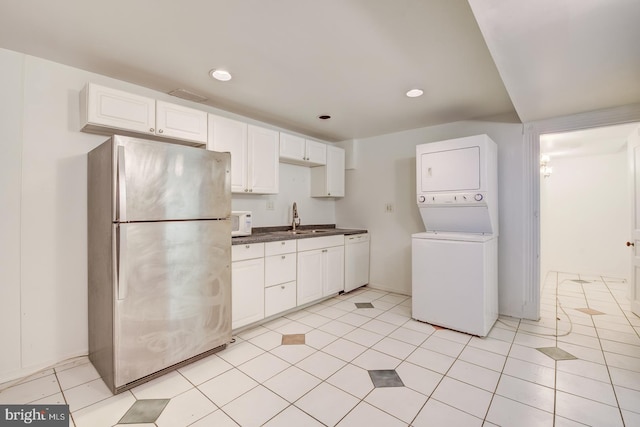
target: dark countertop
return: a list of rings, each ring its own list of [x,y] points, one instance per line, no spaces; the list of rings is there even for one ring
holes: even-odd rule
[[[334,224],[324,224],[320,225],[306,225],[295,228],[301,232],[295,234],[291,232],[291,226],[258,227],[254,227],[250,236],[242,236],[232,237],[232,245],[243,244],[249,244],[263,242],[269,242],[296,239],[310,238],[335,235],[349,235],[367,233],[366,229],[354,229],[336,228]]]

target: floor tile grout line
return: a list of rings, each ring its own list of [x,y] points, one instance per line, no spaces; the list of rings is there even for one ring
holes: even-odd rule
[[[554,371],[553,394],[553,419],[552,426],[555,427],[557,414],[557,407],[558,399],[557,388],[558,362],[556,359],[554,362]],[[558,298],[559,276],[559,273],[556,273],[555,287],[556,315],[556,336],[558,333],[558,322],[560,322],[560,316],[558,312],[560,301]],[[556,347],[558,346],[556,337]],[[569,317],[568,313],[566,317]]]
[[[637,335],[640,339],[640,333],[634,328],[632,323],[628,316],[625,312],[620,305],[619,301],[615,300],[615,297],[614,299],[615,301],[618,306],[629,324],[634,330],[636,333],[636,337]],[[600,276],[602,280],[602,281],[611,295],[613,295],[609,286],[604,276]]]
[[[513,345],[515,342],[516,334],[514,334],[511,341],[508,353],[505,357],[505,362],[503,363],[502,372],[500,372],[500,376],[496,385],[494,392],[492,393],[492,397],[486,412],[485,416],[485,420],[494,398],[497,393],[496,392],[503,375],[507,375],[504,373],[504,369],[509,358],[512,350],[513,349]],[[458,360],[462,360],[464,359],[460,359],[460,355],[463,353],[466,348],[471,347],[478,350],[488,351],[481,348],[474,347],[471,345],[471,339],[469,339],[464,345],[462,349],[458,354],[454,361],[453,360],[452,364],[447,371],[442,377],[434,389],[434,392],[440,384],[441,382],[450,370],[454,363],[455,364]],[[413,364],[411,362],[407,361],[407,358],[412,354],[425,343],[430,337],[434,336],[435,330],[426,336],[426,337],[421,343],[417,345],[410,343],[405,343],[413,346],[416,348],[403,359],[398,358],[397,356],[389,355],[390,356],[400,360],[400,363],[404,363],[404,362]],[[557,361],[553,363],[555,364],[554,372],[555,370],[554,379],[554,421],[555,423],[556,410],[555,406],[557,401],[557,381],[556,383],[558,370],[557,365],[558,365]],[[599,329],[595,324],[593,320],[593,316],[592,315],[590,319],[599,342],[600,342],[600,350],[603,354],[603,358],[604,356],[604,349],[601,342],[602,339],[600,338]],[[391,325],[395,326],[395,330],[394,328],[390,333],[384,334],[382,339],[389,338],[391,334],[392,334],[399,329],[403,327],[410,321],[410,316],[409,318],[406,322],[401,325],[394,324],[388,323]],[[380,313],[376,316],[368,319],[366,323],[367,323],[385,313],[396,307],[399,307],[406,299],[405,300],[395,304],[395,305],[386,309],[381,313]],[[605,365],[607,368],[609,375],[610,380],[610,384],[613,388],[615,394],[615,387],[614,387],[610,372],[609,366],[606,361],[606,357],[605,359]],[[375,346],[380,340],[368,346],[364,345],[362,346],[368,349],[364,351],[366,351],[370,349],[375,351],[379,351],[381,350],[374,349],[373,346]],[[255,357],[259,357],[259,355],[245,361],[241,364],[237,365],[232,365],[234,369],[235,368],[244,373],[240,368],[239,370],[239,366],[251,360],[255,359]],[[261,352],[260,355],[266,353],[270,353],[271,350],[267,350],[263,349],[256,345],[252,343],[251,344],[253,345],[260,349]],[[56,374],[56,379],[58,380],[58,384],[63,396],[66,402],[66,396],[58,379],[57,375]],[[425,403],[418,412],[418,414],[419,414],[426,404],[432,397],[433,391],[428,397],[427,395],[427,399]],[[589,300],[588,297],[586,293],[583,285],[580,286],[583,291],[585,299],[588,304]],[[357,398],[357,396],[354,396],[361,402],[365,401],[366,398],[373,390],[369,391],[362,399]],[[257,381],[258,384],[250,389],[251,390],[255,389],[259,385],[263,385],[263,387],[265,387],[262,381]],[[333,374],[328,377],[325,379],[321,379],[320,377],[320,382],[318,385],[324,383],[322,382],[327,382],[327,381]],[[269,329],[264,331],[263,330],[262,334],[256,335],[256,337],[261,335],[270,331],[272,331],[278,333],[280,333],[274,330]],[[586,398],[582,396],[579,396],[579,397],[590,400],[606,405],[606,403],[600,402],[596,400]],[[318,351],[322,351],[323,350],[321,349],[325,347],[318,348],[312,347],[314,351],[314,353]],[[358,366],[352,364],[353,360],[355,360],[355,358],[350,361],[346,362],[345,366],[349,365]],[[290,403],[287,401],[288,402],[288,406],[283,409],[283,412],[287,408],[291,406],[295,406],[294,402]],[[346,334],[344,334],[341,336],[336,336],[332,334],[329,335],[333,335],[336,339],[344,338]],[[310,325],[306,325],[312,328],[309,332],[320,328],[319,327],[314,327]],[[572,345],[580,347],[589,348],[591,347],[585,346],[578,344],[572,344]],[[618,408],[620,412],[620,416],[622,417],[622,408],[621,408],[618,403]],[[308,356],[304,358],[297,362],[295,363],[299,363],[312,355],[313,353]],[[355,344],[362,345],[362,344],[352,341],[347,338],[344,339],[351,342],[354,342]],[[284,360],[290,365],[288,366],[296,366],[296,364],[291,364],[288,360]],[[350,326],[355,326],[355,330],[360,329],[362,325],[357,326],[353,325]],[[341,317],[347,314],[352,313],[356,310],[351,310],[353,311],[347,312],[343,315]],[[288,319],[290,322],[297,321],[297,320],[292,319]],[[336,387],[346,393],[348,393],[347,391],[343,390],[339,387]],[[214,403],[214,406],[219,409],[223,408],[219,407]],[[348,299],[339,299],[341,300],[337,302],[345,301]],[[383,409],[375,407],[379,410],[386,412]],[[607,287],[608,291],[612,294],[611,290]],[[558,345],[558,340],[556,337],[556,345]],[[329,321],[338,320],[336,319],[329,319]],[[425,369],[429,369],[423,367],[419,365],[415,365],[421,367]],[[599,380],[591,378],[589,378],[596,381],[600,381]],[[246,340],[242,340],[245,341],[249,341],[250,343],[250,338]],[[422,393],[417,391],[417,390],[413,390],[419,393],[425,395]],[[534,408],[542,410],[542,409],[532,406]],[[318,314],[314,312],[313,312],[309,314]],[[504,397],[511,400],[509,397],[503,396]],[[193,385],[195,386],[194,387],[199,389],[198,386]],[[395,313],[397,314],[404,315],[401,313]],[[466,363],[470,363],[474,364],[473,362],[468,362]],[[616,396],[616,403],[617,401],[617,394]],[[383,322],[385,321],[383,320],[379,320]],[[483,367],[480,365],[476,365],[481,367]],[[461,409],[459,408],[455,408],[459,410]],[[383,297],[379,297],[378,299],[382,298]],[[627,316],[626,312],[624,315]],[[519,323],[518,328],[518,330],[520,325]],[[329,356],[336,357],[332,355],[331,355]],[[469,384],[472,386],[474,385],[473,384]],[[404,342],[406,341],[398,340]],[[453,341],[451,342],[457,342],[455,341],[451,340]],[[384,354],[388,354],[383,352],[382,352]],[[330,385],[332,384],[328,383],[326,383]],[[355,407],[350,410],[352,410],[356,407],[354,406]],[[392,416],[394,415],[390,414],[388,414]],[[500,354],[498,353],[493,353],[496,354]],[[557,311],[557,307],[556,305],[556,309]],[[303,322],[299,322],[297,323],[301,323]],[[556,325],[556,329],[557,331],[557,327]],[[522,331],[523,333],[526,331]],[[443,337],[443,339],[447,339],[445,338]],[[194,384],[192,383],[190,382],[190,384]],[[273,416],[277,416],[277,414]],[[414,420],[415,422],[415,418],[414,416]],[[503,341],[504,343],[504,340],[500,340]],[[347,414],[350,413],[349,411]],[[398,417],[393,416],[396,418]],[[249,377],[251,377],[250,374]],[[628,321],[628,316],[627,319]],[[603,328],[606,329],[608,328]],[[517,329],[516,332],[518,331]],[[637,329],[636,332],[637,334]],[[358,357],[357,355],[356,358]],[[247,375],[249,374],[244,374]],[[573,393],[568,393],[571,394]],[[436,400],[438,399],[433,399]],[[527,405],[530,406],[532,405]],[[607,405],[610,406],[612,405]]]
[[[624,424],[624,419],[621,406],[620,407],[616,392],[610,372],[609,365],[606,358],[604,349],[600,340],[598,329],[599,329],[594,320],[593,315],[590,316],[599,344],[605,367],[609,376],[609,384],[611,387],[616,401],[616,405],[622,421]],[[557,405],[557,395],[558,391],[572,395],[584,399],[593,401],[610,407],[615,407],[604,402],[596,400],[591,398],[560,390],[557,387],[558,361],[555,361],[556,366],[555,373],[556,382],[554,386],[554,393],[555,397],[554,401],[554,405]],[[583,293],[588,307],[588,298],[587,294],[584,290],[584,284],[580,284]],[[606,384],[608,383],[587,377],[583,377],[586,378]],[[572,345],[583,347],[578,344],[574,344]],[[554,407],[554,420],[555,418],[555,406]],[[610,293],[610,290],[607,286],[607,289]],[[606,282],[603,281],[606,287]]]
[[[483,420],[483,423],[488,422],[492,422],[487,419],[492,405],[494,400],[497,393],[498,388],[502,379],[503,375],[505,375],[504,370],[515,341],[517,334],[517,328],[514,334],[512,340],[509,347],[509,350],[506,355],[504,355],[505,359],[493,392],[485,413]],[[518,322],[518,330],[521,323],[522,322]]]
[[[261,385],[285,400],[286,401],[289,403],[289,406],[295,406],[295,402],[299,401],[301,399],[315,389],[321,385],[321,384],[326,382],[326,379],[324,379],[320,378],[309,372],[295,365],[312,356],[314,354],[313,353],[308,356],[305,357],[294,364],[292,364],[288,361],[284,359],[280,358],[283,360],[288,363],[292,366],[294,366],[299,369],[301,369],[305,372],[313,376],[314,376],[320,380],[320,383],[319,383],[311,389],[309,390],[308,391],[293,402],[289,402],[288,400],[274,391],[263,385],[263,382],[258,382],[258,384],[250,389],[250,390],[245,391],[245,392],[233,399],[229,402],[222,406],[224,406],[239,398],[247,393]],[[233,365],[235,369],[237,369],[244,374],[246,375],[248,375],[238,368],[240,367],[239,366],[251,360],[255,359],[255,357],[253,358],[248,360],[239,365]],[[321,351],[323,350],[313,348],[316,352]],[[303,410],[303,409],[296,406],[297,408],[306,413],[307,412]],[[349,393],[337,387],[335,388],[337,388],[342,391],[347,393]],[[319,328],[312,328],[311,331],[312,331]],[[332,357],[336,357],[335,356],[325,353]],[[346,364],[350,364],[352,362],[348,361],[350,362],[346,362]],[[333,387],[335,387],[329,383],[326,383],[329,385]],[[211,402],[216,406],[219,406],[214,403],[216,402]],[[273,355],[273,356],[278,357],[278,355],[274,354]],[[233,419],[229,414],[226,415]],[[361,402],[365,400],[364,399],[360,399]],[[219,407],[220,410],[224,409],[221,407]],[[312,415],[307,413],[310,417]],[[338,337],[338,339],[342,338],[343,337]],[[337,358],[340,360],[344,361],[344,360]],[[377,409],[381,410],[383,409],[379,408]],[[272,330],[275,332],[278,332],[274,330]],[[356,404],[354,407],[354,409],[356,405],[357,406]],[[271,352],[269,351],[268,351],[269,353]],[[272,375],[271,379],[273,377]],[[316,419],[313,417],[312,417],[312,418]]]
[[[601,349],[603,358],[605,362],[605,366],[607,370],[607,373],[609,377],[609,381],[612,389],[621,420],[623,420],[624,425],[624,417],[620,403],[618,398],[618,394],[614,385],[606,355],[600,339],[600,335],[594,321],[595,330]],[[610,292],[609,288],[604,280],[603,281],[604,284]],[[592,320],[593,322],[593,315]]]
[[[337,371],[333,373],[328,377],[324,379],[318,377],[312,373],[305,370],[297,366],[296,365],[309,357],[313,356],[311,355],[310,355],[297,362],[294,366],[315,377],[320,380],[320,383],[319,383],[311,389],[297,399],[293,402],[292,401],[291,405],[295,406],[295,403],[311,392],[322,384],[325,383],[330,386],[337,388],[337,389],[350,395],[359,400],[360,401],[344,415],[336,424],[340,422],[342,420],[361,403],[365,402],[366,396],[368,396],[375,388],[369,391],[369,393],[362,398],[357,397],[359,396],[355,396],[349,392],[333,385],[332,384],[327,382],[327,380],[340,370],[344,368],[344,367],[348,365],[352,365],[353,360],[358,357],[366,351],[368,351],[366,350],[361,353],[360,354],[349,361],[344,361],[344,360],[332,355],[325,352],[320,349],[316,349],[316,352],[321,352],[344,362],[345,362],[345,365],[343,366]],[[335,340],[331,342],[333,342],[337,341],[339,339],[343,338],[346,334],[336,338],[338,339]],[[301,408],[300,409],[297,405],[296,408],[297,408],[311,416],[311,414],[309,414]],[[386,413],[388,413],[381,408],[376,408],[378,407],[375,408]],[[384,337],[388,337],[388,335],[399,328],[400,327],[398,327]],[[370,346],[366,348],[369,350],[374,348]],[[391,414],[388,415],[395,417],[393,418],[399,419]],[[361,369],[364,369],[356,365],[353,365]],[[360,328],[361,324],[360,326],[356,326],[356,329]],[[315,328],[311,330],[319,329],[320,328]],[[346,314],[353,312],[353,310],[349,312]],[[362,344],[356,343],[354,343],[360,345]],[[385,312],[388,311],[387,309]],[[312,418],[316,419],[315,417]],[[317,421],[321,422],[320,420]],[[355,325],[350,325],[353,326]],[[328,343],[327,346],[329,345]]]

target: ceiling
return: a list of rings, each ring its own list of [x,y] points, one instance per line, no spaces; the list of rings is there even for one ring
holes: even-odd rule
[[[640,127],[640,123],[630,123],[621,125],[611,126],[568,132],[548,134],[544,134],[540,136],[540,153],[548,155],[551,159],[559,157],[578,157],[596,155],[603,155],[626,151],[627,145],[627,139],[634,131]]]
[[[182,88],[208,98],[205,104],[328,141],[354,139],[461,120],[497,117],[509,121],[527,121],[640,102],[640,24],[640,3],[636,0],[328,0],[321,2],[306,0],[180,0],[114,0],[101,2],[81,0],[0,0],[0,47],[40,57],[165,92]],[[230,70],[234,79],[224,83],[212,80],[207,73],[215,67]],[[406,90],[420,88],[426,93],[420,98],[405,97]],[[318,115],[332,115],[330,120],[320,121]]]

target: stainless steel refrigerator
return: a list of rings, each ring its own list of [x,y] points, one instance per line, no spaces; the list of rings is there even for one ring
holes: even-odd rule
[[[223,348],[231,339],[231,227],[230,154],[180,145],[120,136],[115,136],[88,153],[88,246],[89,358],[111,390],[117,393]]]

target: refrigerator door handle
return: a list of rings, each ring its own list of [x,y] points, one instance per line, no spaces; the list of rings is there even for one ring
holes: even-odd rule
[[[118,300],[126,299],[128,291],[127,268],[127,229],[126,225],[121,224],[118,226],[117,241],[117,296]]]
[[[126,178],[125,155],[125,147],[121,145],[117,146],[118,154],[118,208],[118,220],[121,222],[127,222],[126,196]]]

